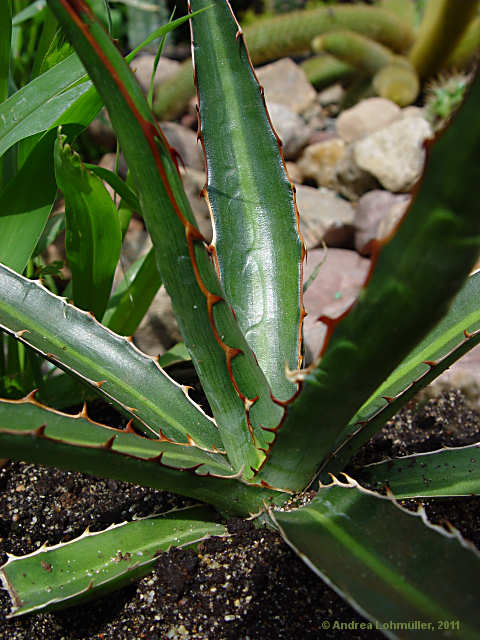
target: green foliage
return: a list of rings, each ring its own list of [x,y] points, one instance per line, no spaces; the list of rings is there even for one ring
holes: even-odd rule
[[[391,237],[376,245],[374,267],[356,303],[340,318],[320,318],[329,328],[321,353],[308,369],[302,369],[301,353],[303,248],[294,191],[287,176],[278,140],[269,120],[239,27],[227,1],[191,0],[192,9],[204,10],[193,18],[193,52],[200,105],[200,130],[208,171],[206,194],[215,222],[215,243],[209,246],[198,229],[182,185],[174,151],[170,148],[126,62],[83,0],[48,0],[48,5],[89,74],[88,89],[52,117],[43,114],[49,75],[37,78],[41,97],[26,115],[49,142],[57,180],[76,213],[66,220],[75,231],[74,254],[88,235],[87,251],[105,260],[100,270],[78,262],[80,292],[107,326],[21,273],[30,256],[54,238],[61,223],[39,224],[17,270],[0,264],[0,329],[9,336],[0,350],[0,380],[8,380],[11,369],[33,351],[67,371],[130,417],[124,430],[91,422],[85,409],[74,417],[40,404],[33,393],[21,398],[0,400],[0,444],[2,456],[59,466],[172,491],[211,504],[221,514],[267,519],[318,573],[364,615],[381,626],[387,621],[413,619],[429,625],[444,619],[462,619],[461,637],[477,637],[480,621],[475,599],[479,554],[458,535],[430,525],[424,516],[404,512],[393,499],[365,489],[351,478],[320,483],[312,500],[295,509],[287,506],[290,497],[299,498],[323,470],[341,473],[365,438],[381,428],[396,407],[479,341],[478,276],[466,279],[479,254],[480,221],[477,210],[480,78],[476,79],[451,126],[429,145],[429,161],[411,208]],[[43,548],[23,558],[9,558],[0,575],[14,602],[13,615],[75,603],[111,590],[148,571],[154,550],[225,532],[211,511],[195,507],[186,513],[126,524],[52,548]],[[152,252],[134,266],[113,296],[107,296],[114,259],[103,246],[103,232],[121,238],[120,224],[98,176],[78,158],[60,135],[54,148],[58,124],[85,127],[85,112],[78,105],[105,103],[129,168],[129,181],[120,185],[118,176],[103,174],[142,215],[153,242]],[[160,366],[111,329],[125,332],[135,326],[161,279],[169,294],[186,344],[169,354],[169,362],[191,357],[214,417],[209,417]],[[401,495],[425,495],[421,486],[426,480],[432,497],[479,492],[477,463],[472,462],[472,447],[431,453],[420,477],[411,459],[357,470],[359,480],[391,485]],[[439,475],[437,461],[447,458],[459,471]],[[21,143],[28,126],[9,128]],[[66,589],[61,568],[68,566],[73,571]],[[66,59],[45,72],[58,74]],[[34,192],[30,212],[41,207]],[[386,386],[394,395],[386,408]],[[15,381],[4,391],[16,396]],[[39,374],[32,360],[31,381]],[[136,553],[145,560],[130,565]]]

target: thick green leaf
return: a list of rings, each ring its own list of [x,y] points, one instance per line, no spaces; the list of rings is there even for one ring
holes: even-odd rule
[[[376,389],[447,312],[451,301],[462,285],[477,259],[480,242],[480,218],[475,194],[480,180],[480,166],[477,161],[480,154],[480,76],[476,76],[469,95],[452,123],[440,137],[428,146],[428,161],[413,204],[399,226],[396,234],[377,247],[373,270],[368,281],[349,313],[339,319],[322,318],[329,328],[324,352],[311,373],[304,374],[303,389],[299,397],[291,406],[285,421],[279,430],[271,456],[260,477],[275,487],[301,488],[309,482],[320,465],[330,454],[341,431]]]
[[[213,535],[227,535],[225,527],[214,522],[216,513],[206,507],[191,507],[172,511],[159,516],[111,526],[105,531],[92,533],[87,530],[82,536],[71,541],[50,547],[44,546],[31,554],[21,557],[10,555],[8,561],[0,570],[0,577],[12,600],[13,606],[10,616],[17,616],[42,609],[51,609],[74,605],[99,596],[121,587],[150,572],[161,550],[166,552],[172,547],[184,547]]]
[[[268,384],[237,324],[220,285],[182,187],[173,152],[159,129],[132,74],[114,45],[83,2],[77,1],[73,7],[64,0],[48,1],[85,64],[94,83],[104,100],[138,190],[142,212],[157,252],[157,264],[164,284],[171,298],[181,330],[217,422],[224,445],[235,469],[243,469],[246,476],[251,476],[251,468],[259,464],[264,454],[256,448],[256,437],[262,437],[258,446],[264,446],[271,436],[258,428],[253,437],[249,411],[263,418],[252,422],[273,428],[281,418],[282,410],[272,402]]]
[[[201,132],[208,170],[207,200],[213,215],[215,230],[215,250],[221,279],[227,298],[233,307],[240,326],[270,384],[274,396],[285,402],[296,392],[296,385],[285,376],[285,366],[293,370],[298,368],[301,315],[301,290],[302,246],[298,230],[298,214],[295,203],[294,189],[287,176],[278,141],[266,112],[263,96],[249,60],[243,37],[235,37],[240,29],[227,2],[217,2],[214,9],[206,11],[192,22],[194,63],[200,104]],[[192,9],[209,5],[209,0],[191,0]],[[221,69],[221,73],[211,72],[216,67]]]
[[[442,450],[390,459],[364,467],[355,474],[358,481],[375,489],[380,489],[387,485],[396,498],[466,496],[480,494],[480,442],[469,446],[442,449]]]
[[[36,350],[59,366],[76,374],[132,417],[137,419],[143,430],[159,435],[161,429],[167,437],[179,442],[188,442],[190,436],[196,444],[207,449],[221,449],[221,442],[215,424],[188,399],[184,389],[173,381],[157,364],[154,359],[144,355],[127,340],[113,333],[101,325],[90,315],[71,306],[63,299],[53,295],[38,283],[31,281],[0,265],[0,327]]]
[[[390,375],[353,417],[337,439],[335,450],[345,444],[345,450],[333,464],[327,466],[327,470],[335,473],[344,469],[348,461],[365,442],[412,397],[421,389],[432,381],[459,358],[480,342],[480,308],[478,304],[480,293],[480,271],[469,277],[454,299],[447,314],[427,336]]]
[[[143,318],[160,286],[161,282],[156,263],[155,251],[152,247],[147,254],[134,262],[116,289],[109,302],[102,322],[113,331],[121,335],[129,336],[133,334]]]
[[[120,255],[122,241],[119,218],[113,201],[99,177],[84,167],[79,157],[66,142],[66,137],[59,133],[55,148],[55,172],[58,185],[65,197],[66,230],[65,243],[66,254],[72,274],[73,299],[76,305],[93,313],[97,319],[101,319],[106,308],[112,286],[114,274]]]
[[[462,343],[465,339],[465,332],[470,334],[480,329],[480,307],[478,302],[480,298],[480,270],[467,280],[452,302],[447,314],[394,371],[357,413],[355,418],[357,422],[368,419],[380,408],[386,405],[383,397],[393,397],[405,389],[410,383],[418,378],[429,369],[428,362],[433,363],[438,361]]]
[[[241,482],[220,453],[203,451],[192,446],[152,440],[127,432],[121,432],[86,420],[84,413],[72,417],[34,404],[31,398],[16,402],[0,401],[0,451],[7,457],[134,483],[153,488],[174,492],[212,504],[227,514],[244,516],[261,510],[265,501],[284,502],[286,495]],[[214,471],[216,475],[209,475],[209,471]]]
[[[9,452],[9,457],[16,457],[14,451],[14,442],[18,435],[25,436],[25,432],[33,433],[41,427],[37,448],[49,446],[48,439],[78,447],[89,447],[101,450],[106,448],[126,456],[148,460],[161,456],[161,462],[168,466],[181,469],[199,467],[196,471],[199,475],[213,474],[220,475],[233,475],[233,470],[222,453],[207,452],[192,445],[179,445],[163,438],[151,439],[138,435],[131,430],[127,431],[113,428],[93,422],[88,417],[85,411],[75,416],[52,410],[40,404],[31,395],[20,401],[0,400],[0,428],[5,446]],[[43,443],[42,438],[48,442]]]
[[[324,473],[337,473],[344,470],[356,452],[400,410],[406,403],[417,395],[419,391],[428,385],[466,353],[480,343],[480,329],[473,334],[468,334],[461,343],[446,356],[438,362],[430,364],[430,368],[404,390],[395,397],[389,397],[387,403],[369,418],[360,422],[355,418],[351,420],[343,433],[343,438],[339,439],[339,443],[321,468]]]
[[[478,551],[463,540],[459,534],[428,523],[423,510],[414,514],[398,507],[392,500],[359,488],[355,481],[344,484],[336,482],[330,486],[321,488],[316,497],[306,506],[290,512],[273,512],[272,516],[286,540],[307,564],[358,611],[372,621],[372,628],[381,630],[390,638],[454,637],[475,640],[480,632],[480,614],[477,601],[480,564]],[[457,625],[442,628],[442,621],[458,621]]]

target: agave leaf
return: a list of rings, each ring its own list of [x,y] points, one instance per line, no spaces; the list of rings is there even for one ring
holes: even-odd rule
[[[132,429],[124,430],[110,427],[91,421],[85,410],[74,416],[54,410],[39,404],[32,394],[22,400],[14,401],[0,400],[0,425],[6,450],[12,451],[15,441],[24,439],[25,432],[33,433],[40,428],[42,433],[38,436],[38,448],[49,446],[48,439],[78,447],[106,448],[127,456],[148,460],[161,456],[162,463],[175,468],[187,468],[198,467],[197,471],[198,475],[214,474],[221,475],[233,475],[233,471],[223,453],[217,452],[208,452],[189,444],[178,444],[168,440],[163,436],[157,439],[150,439],[136,434]],[[8,453],[9,457],[16,457],[14,453]]]
[[[238,326],[220,285],[182,187],[173,152],[159,129],[131,72],[115,47],[84,2],[79,0],[74,6],[64,0],[48,0],[50,5],[86,66],[94,83],[105,102],[138,191],[143,214],[157,253],[157,264],[164,284],[171,298],[180,327],[216,419],[224,445],[235,468],[244,470],[245,475],[251,475],[250,467],[257,465],[264,455],[257,448],[256,438],[263,437],[257,444],[264,447],[269,435],[258,430],[252,434],[247,412],[254,403],[256,411],[265,416],[264,426],[276,426],[283,412],[272,401],[269,386]]]
[[[301,314],[302,243],[299,236],[298,217],[293,186],[287,177],[279,140],[273,129],[266,110],[262,92],[250,63],[240,26],[236,21],[228,2],[217,2],[213,10],[206,11],[192,22],[194,64],[200,105],[201,138],[205,152],[208,176],[206,198],[213,215],[215,230],[215,251],[222,283],[228,300],[232,305],[241,328],[270,384],[273,395],[284,402],[296,392],[296,385],[285,377],[285,368],[298,369]],[[192,8],[205,7],[210,0],[190,0]],[[221,68],[221,73],[212,72],[216,65]]]
[[[389,638],[408,637],[424,637],[427,632],[436,637],[477,638],[480,626],[480,616],[477,602],[479,559],[478,551],[463,539],[457,531],[449,532],[428,522],[423,509],[414,514],[399,507],[390,499],[360,488],[356,482],[350,479],[347,483],[336,482],[326,487],[322,487],[316,497],[306,506],[291,512],[276,511],[271,514],[285,539],[313,571],[321,577],[360,613],[372,621],[372,628],[381,630]],[[459,620],[460,630],[442,630],[439,620]],[[402,626],[409,622],[413,623],[409,627]]]
[[[480,293],[480,271],[469,277],[453,301],[447,314],[427,336],[390,375],[353,417],[337,439],[335,449],[344,448],[337,459],[325,468],[333,473],[343,469],[351,458],[374,434],[389,419],[412,397],[461,357],[480,342],[480,311],[478,304]]]
[[[394,371],[357,413],[355,419],[359,421],[368,419],[382,407],[385,406],[385,397],[393,397],[397,395],[428,370],[430,366],[444,357],[464,342],[466,334],[472,334],[480,328],[480,309],[478,302],[480,295],[480,270],[469,277],[453,301],[446,315]]]
[[[266,501],[285,501],[285,494],[270,491],[260,486],[248,485],[238,481],[238,477],[219,452],[205,452],[193,446],[144,438],[127,431],[122,432],[90,421],[84,412],[72,417],[36,404],[30,397],[21,401],[13,402],[2,401],[0,407],[0,443],[2,454],[7,457],[130,482],[153,488],[174,492],[209,503],[228,514],[243,516],[260,511]]]
[[[472,348],[480,343],[480,329],[473,334],[468,334],[460,344],[441,360],[435,363],[430,363],[430,368],[404,390],[395,397],[386,397],[387,403],[375,413],[367,419],[359,422],[356,418],[352,419],[339,442],[321,468],[323,472],[336,473],[343,470],[358,450],[369,441],[371,437],[411,399],[422,389],[435,379]]]
[[[387,485],[396,498],[466,496],[480,494],[480,443],[460,447],[446,448],[436,451],[406,456],[387,460],[364,467],[355,474],[360,483],[379,489]]]
[[[185,390],[168,376],[153,359],[141,353],[125,338],[121,338],[101,325],[90,315],[70,305],[64,300],[52,294],[36,282],[31,281],[0,265],[0,327],[40,353],[59,366],[77,375],[135,419],[144,431],[159,435],[161,430],[168,437],[178,442],[188,442],[190,437],[198,445],[207,449],[222,449],[221,442],[214,424],[193,402],[189,401]]]
[[[329,455],[341,430],[378,387],[448,310],[449,305],[475,263],[480,243],[480,222],[475,194],[480,178],[480,167],[476,160],[480,153],[480,122],[477,116],[480,103],[480,76],[476,76],[467,98],[449,128],[434,142],[427,144],[428,160],[423,177],[416,189],[416,198],[408,213],[399,224],[395,234],[377,247],[373,269],[365,287],[349,312],[338,319],[321,318],[328,325],[327,339],[319,361],[310,373],[301,375],[304,379],[302,393],[289,409],[287,417],[277,434],[277,440],[270,459],[260,477],[275,487],[301,488],[307,484],[321,464]]]
[[[9,617],[22,615],[34,611],[52,609],[75,605],[100,596],[128,584],[150,572],[158,556],[172,547],[184,547],[200,541],[212,535],[222,536],[227,535],[225,527],[215,522],[215,512],[205,507],[196,506],[172,511],[161,516],[145,518],[128,523],[113,525],[101,532],[86,532],[74,540],[49,547],[45,545],[31,554],[21,557],[10,555],[7,562],[0,570],[0,577],[14,604]]]
[[[146,255],[136,260],[128,270],[109,301],[102,322],[113,331],[121,335],[133,335],[149,307],[154,297],[161,285],[161,281],[156,264],[155,251],[152,247]],[[164,366],[160,361],[160,366]]]
[[[65,247],[67,257],[72,274],[73,297],[76,305],[85,310],[92,311],[96,318],[101,319],[106,308],[112,286],[114,274],[120,256],[121,244],[121,234],[119,218],[114,203],[99,177],[84,167],[79,157],[66,142],[66,136],[59,133],[55,147],[55,172],[58,186],[63,192],[65,199],[66,227]]]

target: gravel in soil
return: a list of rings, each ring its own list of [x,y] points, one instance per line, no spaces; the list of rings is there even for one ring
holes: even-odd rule
[[[68,640],[207,639],[212,640],[282,638],[366,638],[372,640],[383,637],[378,631],[339,631],[332,628],[335,622],[366,622],[306,567],[273,530],[255,527],[250,521],[232,520],[227,524],[232,537],[205,540],[196,549],[173,550],[160,556],[154,572],[138,582],[99,601],[61,611],[27,616],[10,620],[5,619],[10,607],[7,593],[0,590],[0,638],[7,640]],[[91,530],[102,530],[110,524],[188,504],[187,500],[165,493],[114,481],[97,479],[83,474],[64,472],[28,464],[11,462],[0,470],[0,563],[6,561],[6,552],[21,554],[32,552],[47,540],[50,545],[77,537],[89,525]],[[382,430],[357,456],[356,462],[365,463],[392,456],[480,441],[480,416],[468,408],[460,394],[452,391],[426,403],[418,410],[411,404]],[[449,520],[469,539],[480,547],[480,518],[479,497],[423,501],[429,518],[437,524]]]

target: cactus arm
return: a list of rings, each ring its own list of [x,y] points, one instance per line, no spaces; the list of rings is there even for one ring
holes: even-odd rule
[[[111,41],[83,1],[49,0],[50,5],[77,49],[107,107],[138,190],[144,216],[157,253],[157,263],[162,279],[169,294],[184,337],[231,459],[237,470],[243,467],[246,475],[251,475],[250,467],[256,465],[263,455],[257,448],[249,428],[246,413],[250,400],[240,387],[238,395],[232,370],[240,361],[244,379],[255,379],[257,393],[266,396],[269,392],[268,384],[235,320],[232,310],[228,305],[207,251],[204,239],[197,228],[187,199],[182,187],[173,152],[159,129],[130,70]],[[275,414],[268,424],[275,424],[278,420]]]
[[[19,557],[9,554],[7,563],[0,568],[0,578],[14,603],[9,617],[20,616],[34,611],[55,609],[79,604],[124,586],[145,575],[151,571],[159,554],[173,547],[184,547],[200,541],[212,535],[222,536],[227,535],[225,527],[214,522],[216,513],[206,507],[197,506],[171,511],[161,516],[145,518],[128,523],[113,525],[101,532],[86,532],[74,540],[49,547],[45,545],[27,556]]]
[[[353,6],[338,6],[334,8],[324,7],[278,15],[271,19],[265,19],[245,29],[245,37],[253,64],[258,65],[273,59],[301,53],[310,50],[311,42],[316,35],[340,28],[354,30],[399,52],[405,52],[413,42],[414,36],[412,27],[389,12],[375,7]],[[190,61],[186,61],[182,66],[178,73],[164,82],[159,89],[154,102],[154,110],[157,115],[165,119],[171,118],[181,113],[194,93],[194,86]]]
[[[301,290],[303,244],[299,234],[298,212],[296,207],[294,189],[287,176],[279,142],[270,122],[261,90],[252,68],[239,26],[232,14],[228,2],[217,2],[214,10],[206,11],[192,22],[194,63],[200,107],[200,133],[206,157],[207,173],[206,199],[213,216],[215,241],[212,246],[227,299],[232,306],[240,326],[270,384],[273,396],[286,402],[298,389],[285,375],[285,367],[295,369],[299,367],[302,311]],[[192,8],[203,7],[209,0],[190,0]],[[216,63],[221,67],[222,74],[212,73]]]
[[[477,14],[479,4],[478,0],[470,0],[460,3],[453,0],[429,0],[415,43],[409,53],[410,60],[422,79],[426,79],[436,74],[443,66],[459,41],[470,23]]]
[[[393,500],[363,489],[354,481],[348,478],[346,483],[334,481],[332,485],[321,487],[316,497],[303,508],[287,512],[270,512],[285,539],[311,569],[321,577],[362,615],[372,620],[372,628],[382,630],[389,638],[430,636],[476,639],[480,623],[479,609],[476,605],[479,562],[479,553],[472,544],[465,542],[457,530],[449,531],[429,523],[422,508],[415,514],[399,507]],[[458,620],[461,628],[442,630],[438,624],[438,620]],[[417,621],[408,630],[394,623]]]
[[[327,336],[321,356],[311,373],[299,373],[304,379],[302,392],[289,408],[285,421],[277,431],[277,439],[269,460],[258,477],[275,487],[300,488],[311,480],[322,459],[328,456],[340,432],[368,398],[448,310],[450,302],[461,286],[477,258],[480,241],[480,225],[475,194],[480,178],[480,168],[476,160],[480,151],[480,123],[478,119],[480,100],[480,77],[476,77],[467,98],[450,127],[435,142],[427,144],[429,156],[423,178],[417,186],[414,203],[392,237],[377,245],[373,268],[358,299],[347,313],[338,319],[321,318],[328,326]]]
[[[162,429],[166,436],[181,442],[188,442],[188,436],[202,447],[222,449],[221,441],[214,423],[187,398],[186,390],[172,380],[158,365],[155,360],[141,353],[125,338],[121,338],[101,325],[90,315],[73,307],[64,300],[53,295],[38,283],[31,281],[0,265],[0,327],[66,370],[74,373],[136,420],[144,431],[158,435]]]
[[[334,31],[315,37],[312,43],[313,50],[317,53],[324,51],[368,74],[373,75],[380,69],[391,62],[393,55],[391,49],[361,34],[345,30]]]
[[[480,15],[470,22],[470,23],[454,50],[453,50],[446,63],[446,67],[452,70],[459,70],[463,69],[473,62],[478,55],[480,47]]]
[[[356,72],[353,66],[339,60],[333,56],[326,54],[320,54],[303,61],[300,66],[306,74],[308,81],[317,89],[321,89],[336,82],[340,82],[351,78]]]
[[[65,198],[65,218],[66,226],[65,247],[67,259],[72,273],[73,298],[77,306],[93,313],[97,319],[101,319],[106,308],[112,286],[114,274],[120,255],[122,241],[119,217],[115,206],[101,179],[84,166],[79,156],[66,141],[66,136],[58,133],[54,154],[56,181]]]
[[[443,498],[457,496],[471,496],[480,494],[480,442],[466,446],[446,448],[436,451],[405,456],[368,465],[358,470],[355,475],[359,482],[378,490],[386,486],[390,489],[397,499],[425,497]]]

